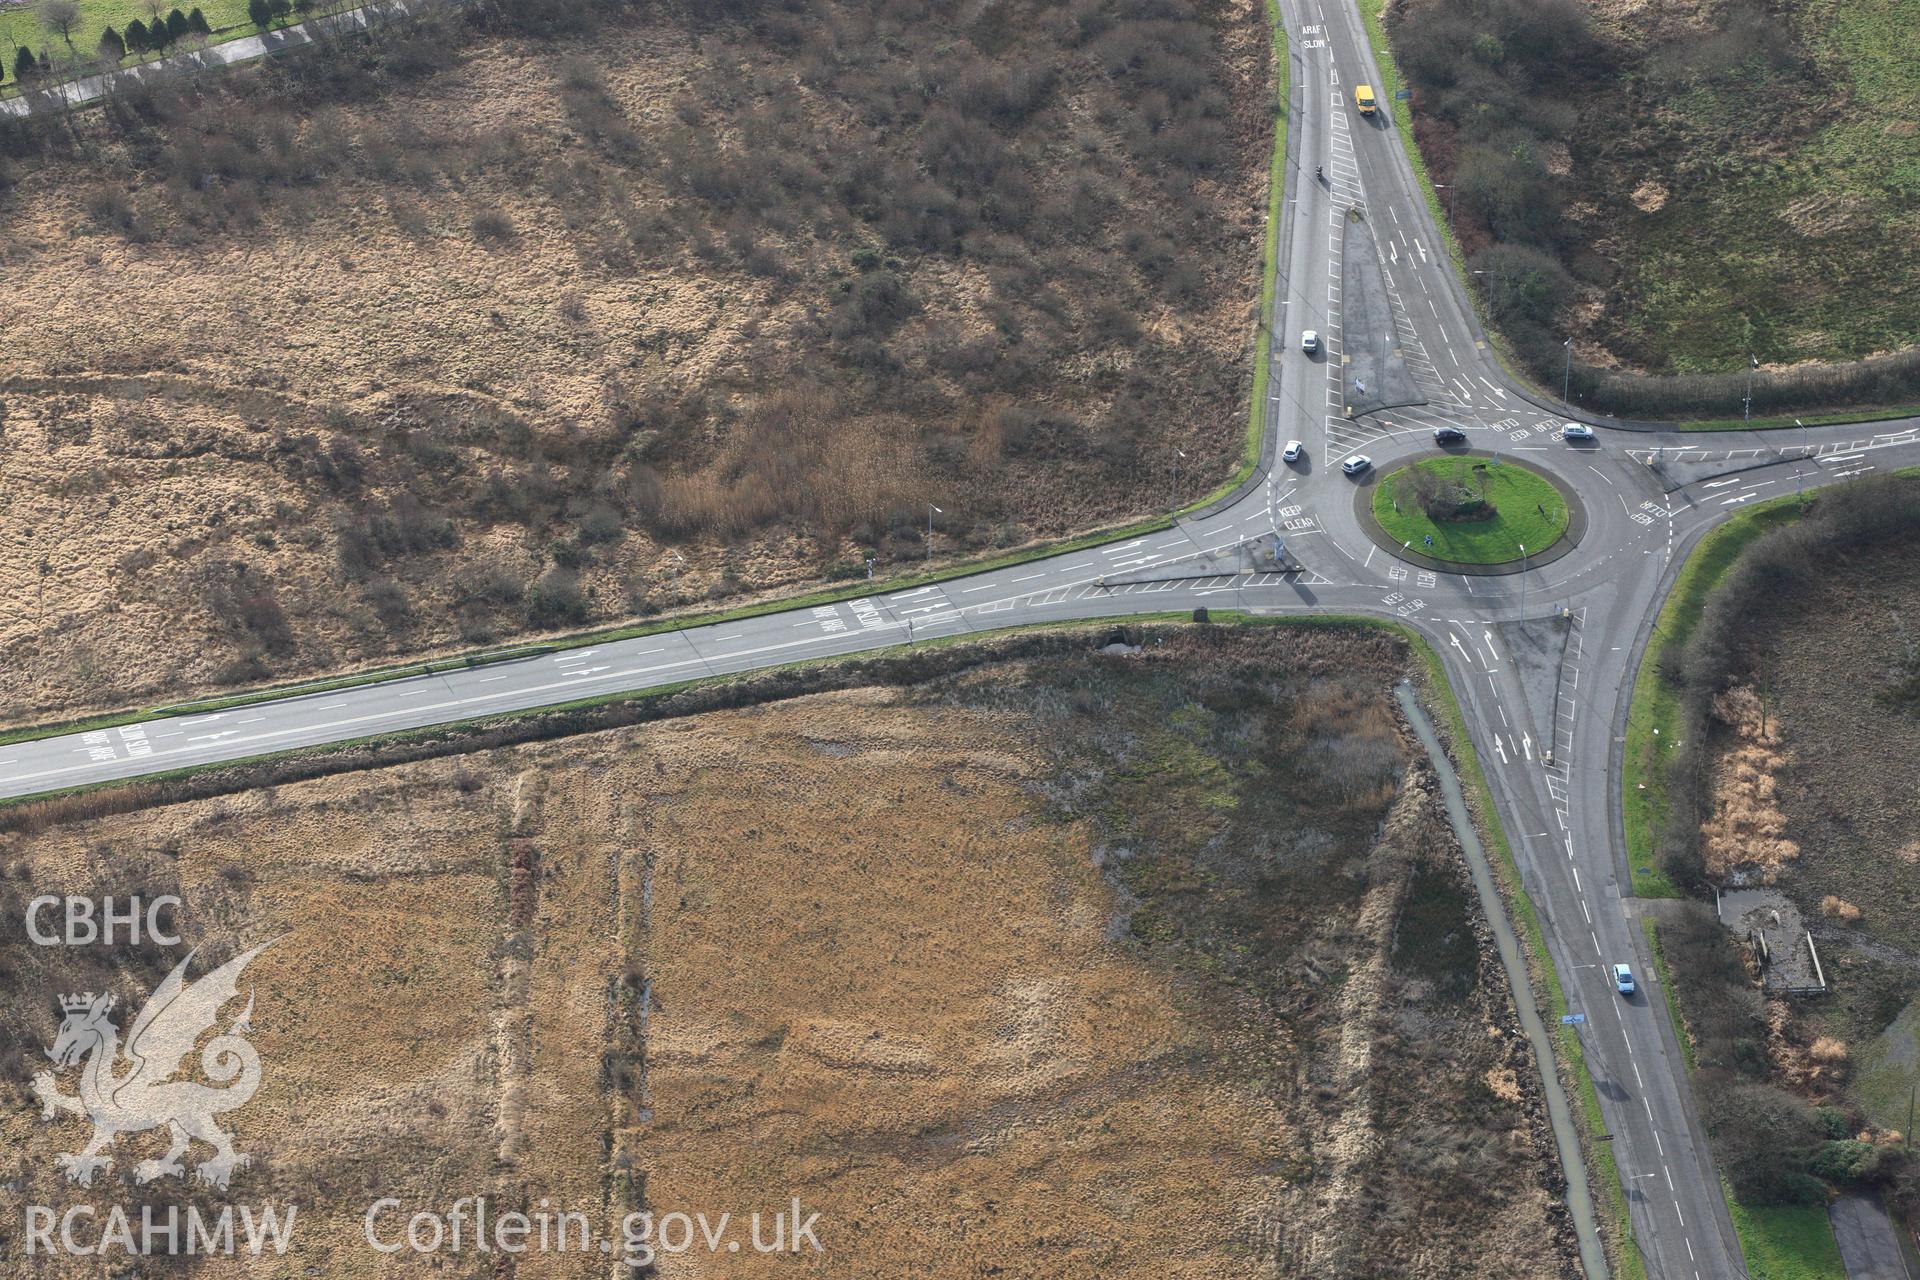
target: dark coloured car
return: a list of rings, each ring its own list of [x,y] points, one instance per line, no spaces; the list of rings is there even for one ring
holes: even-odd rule
[[[1446,445],[1464,442],[1466,438],[1466,433],[1458,427],[1448,426],[1442,426],[1434,429],[1433,438],[1436,444]]]

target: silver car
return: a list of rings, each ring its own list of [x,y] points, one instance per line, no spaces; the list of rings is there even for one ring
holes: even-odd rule
[[[1592,441],[1596,439],[1596,434],[1591,427],[1579,423],[1569,422],[1563,425],[1561,432],[1563,440],[1570,442],[1579,441]]]
[[[1371,458],[1365,455],[1357,454],[1345,459],[1342,463],[1342,470],[1349,475],[1358,475],[1370,469],[1372,465]]]

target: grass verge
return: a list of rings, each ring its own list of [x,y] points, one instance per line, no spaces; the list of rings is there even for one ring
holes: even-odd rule
[[[1206,506],[1244,482],[1256,469],[1262,453],[1273,338],[1272,321],[1277,279],[1278,238],[1285,206],[1286,149],[1289,118],[1290,68],[1286,42],[1277,0],[1266,0],[1265,9],[1270,29],[1274,80],[1272,94],[1274,137],[1270,155],[1268,203],[1262,253],[1262,277],[1255,342],[1255,363],[1246,431],[1245,458],[1235,474],[1195,506]]]
[[[1803,426],[1809,427],[1853,423],[1865,424],[1920,416],[1920,405],[1906,405],[1867,410],[1838,411],[1821,415],[1776,416],[1747,420],[1732,418],[1681,420],[1674,424],[1682,431],[1770,430]]]
[[[1751,1280],[1847,1280],[1848,1273],[1840,1256],[1826,1208],[1819,1205],[1798,1205],[1751,1207],[1740,1203],[1723,1180],[1722,1188]]]
[[[1621,782],[1624,834],[1634,895],[1651,898],[1683,896],[1659,866],[1655,836],[1664,826],[1666,795],[1663,755],[1676,740],[1680,722],[1679,691],[1660,674],[1662,654],[1682,652],[1697,623],[1705,600],[1746,547],[1769,531],[1797,519],[1803,509],[1799,497],[1791,495],[1751,507],[1705,535],[1690,553],[1656,619],[1634,680],[1626,729]]]
[[[1641,924],[1652,955],[1654,968],[1661,986],[1667,1014],[1676,1036],[1687,1071],[1690,1076],[1697,1066],[1694,1047],[1687,1033],[1679,1006],[1677,992],[1671,971],[1659,941],[1657,921],[1650,917],[1642,917]]]

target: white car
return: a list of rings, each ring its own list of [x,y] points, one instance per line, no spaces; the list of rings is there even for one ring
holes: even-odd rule
[[[1289,440],[1282,454],[1283,461],[1289,464],[1298,463],[1304,456],[1304,444],[1298,440]]]
[[[1592,441],[1596,439],[1596,434],[1591,427],[1579,423],[1569,422],[1563,425],[1561,432],[1564,441]]]
[[[1358,475],[1370,469],[1372,465],[1371,459],[1365,455],[1356,454],[1345,459],[1342,463],[1342,470],[1349,475]]]
[[[1310,329],[1303,331],[1301,339],[1301,348],[1305,353],[1312,354],[1317,352],[1319,348],[1319,336],[1316,331]]]

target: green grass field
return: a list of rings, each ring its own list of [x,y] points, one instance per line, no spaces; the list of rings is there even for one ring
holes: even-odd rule
[[[1841,1259],[1824,1205],[1750,1207],[1741,1204],[1728,1190],[1727,1202],[1746,1265],[1746,1274],[1754,1280],[1845,1280],[1848,1274]]]
[[[1550,481],[1521,467],[1471,458],[1429,459],[1386,475],[1375,489],[1372,502],[1373,515],[1387,535],[1429,555],[1462,563],[1497,564],[1521,559],[1522,549],[1536,555],[1556,543],[1568,528],[1569,514],[1566,502]],[[1491,519],[1436,521],[1428,517],[1411,493],[1409,472],[1424,471],[1459,492],[1484,498],[1497,512]]]
[[[1750,348],[1764,361],[1845,360],[1908,346],[1920,328],[1920,279],[1910,247],[1920,235],[1920,134],[1900,124],[1920,118],[1920,61],[1911,53],[1920,7],[1914,0],[1805,0],[1789,18],[1795,41],[1809,52],[1819,78],[1759,64],[1691,89],[1668,101],[1670,145],[1691,157],[1688,184],[1637,229],[1638,246],[1619,283],[1629,299],[1628,327],[1677,372],[1739,371]],[[1819,121],[1801,137],[1781,139],[1768,123]]]
[[[157,5],[146,0],[78,0],[82,17],[72,32],[73,49],[82,59],[91,59],[103,30],[110,25],[120,32],[135,18],[150,26],[157,15],[162,21],[176,4]],[[26,46],[49,55],[57,67],[69,51],[58,35],[44,28],[31,5],[0,10],[0,57],[4,57],[4,68],[0,70],[0,87],[16,88],[13,72],[16,46]],[[185,13],[198,6],[214,31],[214,41],[249,34],[256,29],[247,17],[247,0],[191,0],[177,5]],[[145,59],[128,58],[126,66],[158,56],[149,54]]]

